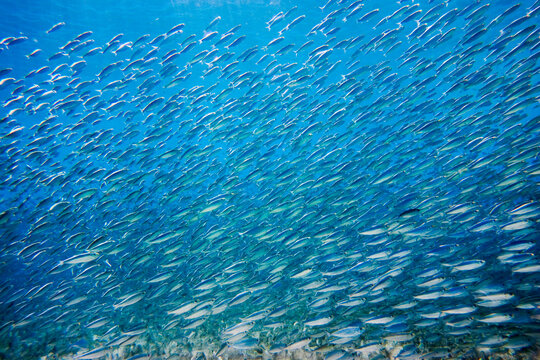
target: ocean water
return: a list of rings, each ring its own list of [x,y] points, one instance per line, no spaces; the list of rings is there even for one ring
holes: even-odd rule
[[[540,357],[540,212],[539,1],[392,0],[268,1],[26,1],[1,1],[0,5],[0,359],[532,359]]]

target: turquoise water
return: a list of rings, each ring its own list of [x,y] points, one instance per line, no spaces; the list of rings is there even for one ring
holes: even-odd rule
[[[539,2],[401,1],[155,1],[150,3],[124,2],[2,1],[0,36],[0,235],[0,359],[326,358],[330,359],[537,358],[540,332],[539,188],[538,17]]]

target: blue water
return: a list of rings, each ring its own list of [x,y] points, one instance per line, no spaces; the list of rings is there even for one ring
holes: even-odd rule
[[[125,358],[172,359],[196,356],[266,358],[536,358],[539,353],[539,147],[538,2],[404,1],[180,1],[120,2],[4,1],[0,3],[0,148],[0,358],[120,359]]]

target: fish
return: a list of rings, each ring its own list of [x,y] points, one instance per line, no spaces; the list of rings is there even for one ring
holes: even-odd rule
[[[205,29],[205,33],[206,32],[208,31],[222,20],[221,16],[218,16],[214,18]]]
[[[48,34],[57,31],[66,25],[66,23],[64,22],[59,22],[55,24],[52,27],[45,32]]]
[[[170,2],[151,9],[141,5],[120,16],[114,3],[107,10],[112,22],[102,28],[82,18],[75,22],[52,12],[24,27],[25,13],[13,8],[0,41],[0,235],[0,314],[0,353],[3,358],[137,359],[284,358],[372,359],[387,358],[538,358],[538,344],[540,200],[538,48],[539,1],[527,0],[518,3],[439,1],[391,1],[381,6],[372,1],[328,0],[321,4],[272,2],[267,8],[249,3],[207,6]],[[131,26],[150,16],[143,26]]]

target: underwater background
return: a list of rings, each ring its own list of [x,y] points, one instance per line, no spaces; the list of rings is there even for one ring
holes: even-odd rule
[[[0,359],[506,359],[540,358],[540,213],[539,1],[392,0],[268,1],[7,1],[0,4]]]

